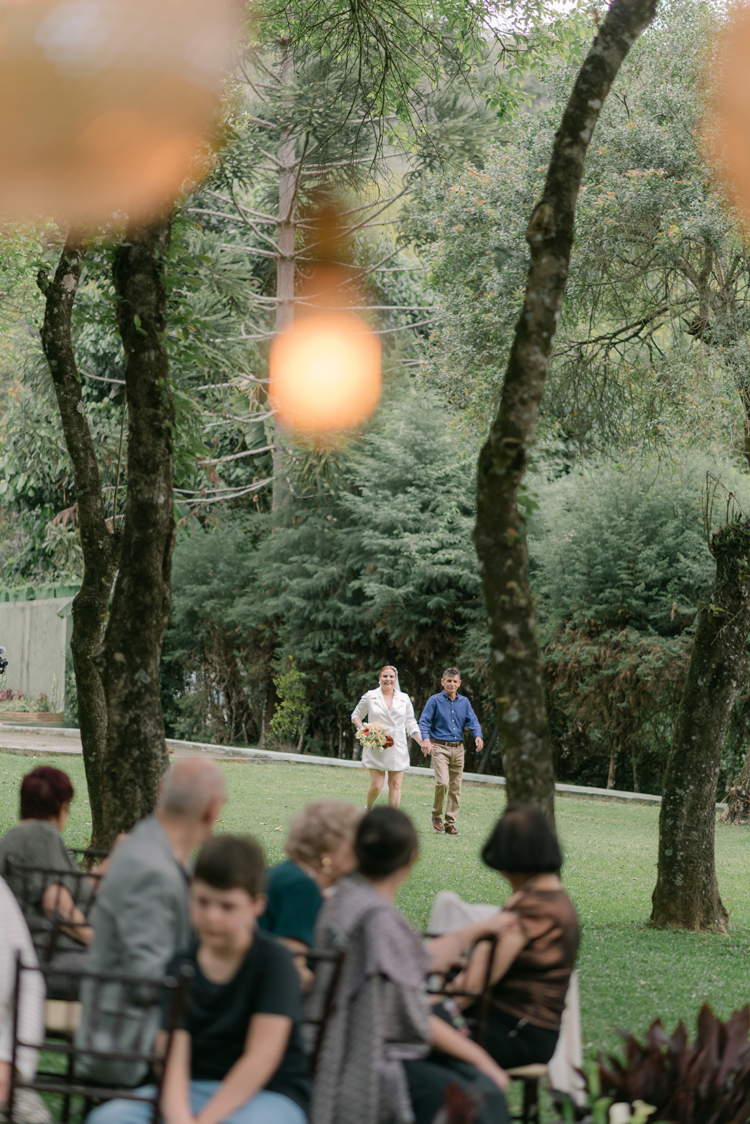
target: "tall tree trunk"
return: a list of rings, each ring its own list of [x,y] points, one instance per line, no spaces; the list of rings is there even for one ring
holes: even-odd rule
[[[721,817],[721,824],[733,824],[737,825],[747,823],[750,819],[750,753],[747,753],[741,769],[734,781],[727,795],[727,806]]]
[[[296,139],[291,127],[282,132],[278,155],[279,165],[279,201],[277,230],[276,295],[275,332],[280,333],[294,322],[296,216],[297,200],[297,176]],[[276,511],[285,504],[289,496],[288,464],[289,458],[288,441],[282,428],[276,422],[274,428],[272,510]],[[287,40],[282,45],[281,81],[285,85],[289,84],[293,74],[293,60]]]
[[[576,203],[587,149],[604,101],[628,51],[655,14],[657,0],[614,0],[579,72],[555,140],[542,200],[534,209],[526,233],[531,259],[523,310],[516,329],[504,380],[499,411],[479,459],[475,540],[488,611],[497,715],[503,742],[508,801],[533,801],[554,817],[554,777],[542,672],[542,655],[536,632],[536,615],[529,587],[525,524],[517,504],[534,436],[552,347],[564,295],[573,240]]]
[[[166,344],[166,256],[169,248],[170,220],[165,218],[129,230],[116,252],[113,272],[119,329],[125,353],[129,433],[127,466],[128,480],[121,559],[100,662],[109,717],[105,762],[105,797],[111,834],[127,829],[154,809],[159,780],[168,764],[159,686],[159,661],[171,603],[170,575],[175,532],[172,473],[174,410],[170,389]]]
[[[108,529],[95,448],[85,411],[71,334],[71,317],[86,250],[76,233],[69,233],[52,281],[44,270],[39,272],[38,283],[46,299],[41,339],[53,382],[67,449],[73,467],[84,568],[82,583],[72,605],[73,626],[71,644],[77,691],[83,758],[92,817],[92,847],[99,849],[107,845],[112,833],[102,796],[103,766],[107,727],[107,709],[103,686],[94,658],[101,644],[117,562],[117,536]]]
[[[693,647],[666,773],[660,816],[658,871],[651,918],[655,925],[676,926],[697,930],[721,926],[728,915],[719,896],[714,857],[716,792],[722,747],[732,709],[747,677],[746,643],[750,629],[750,523],[736,523],[720,529],[711,537],[711,549],[717,568],[715,588],[711,599],[700,609]]]

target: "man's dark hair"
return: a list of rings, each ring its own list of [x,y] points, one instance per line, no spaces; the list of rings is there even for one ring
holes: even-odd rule
[[[509,873],[558,873],[562,865],[562,856],[555,831],[544,813],[536,805],[510,804],[497,823],[482,851],[482,858],[485,864],[498,871]]]
[[[442,678],[450,676],[458,676],[460,679],[460,672],[458,668],[454,667],[448,667],[443,673]]]
[[[52,766],[38,766],[23,778],[20,791],[20,819],[25,820],[49,820],[57,817],[64,804],[71,802],[74,796],[74,788],[68,774]]]
[[[418,839],[413,823],[405,813],[390,807],[381,807],[373,810],[366,814],[360,822],[355,841],[355,852],[360,873],[369,878],[377,880],[385,878],[396,871],[407,866],[418,847]]]
[[[249,835],[238,836],[229,834],[223,834],[211,838],[204,844],[198,856],[195,867],[194,878],[217,890],[244,889],[252,898],[263,892],[265,885],[265,863],[263,850],[259,843]]]

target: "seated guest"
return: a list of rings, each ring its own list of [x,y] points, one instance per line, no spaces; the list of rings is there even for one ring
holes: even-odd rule
[[[312,983],[312,974],[306,964],[306,953],[314,944],[314,929],[325,891],[334,885],[342,875],[350,873],[356,865],[353,847],[354,833],[363,813],[353,805],[345,801],[325,800],[308,804],[303,811],[292,820],[285,847],[290,859],[268,871],[267,887],[268,905],[266,911],[259,919],[259,927],[274,934],[292,953],[305,990]]]
[[[543,811],[533,806],[510,805],[497,823],[481,854],[485,864],[499,872],[510,884],[514,892],[502,908],[518,917],[518,924],[503,931],[497,946],[491,973],[492,990],[489,1011],[482,1041],[488,1052],[504,1068],[535,1063],[546,1063],[552,1058],[558,1040],[565,1000],[581,939],[576,910],[559,880],[563,857],[554,831]],[[486,978],[488,945],[476,947],[465,974],[456,980],[456,985],[471,991],[480,991]],[[477,1015],[477,1003],[465,1013],[470,1016]]]
[[[5,1119],[4,1109],[8,1101],[13,1053],[13,1015],[17,952],[21,954],[22,964],[29,967],[36,966],[37,958],[27,925],[16,900],[4,880],[0,878],[0,1005],[0,1115]],[[21,972],[21,984],[18,1011],[19,1022],[18,1037],[25,1042],[42,1044],[44,1037],[44,1005],[45,995],[44,980],[39,972]],[[50,1114],[37,1094],[29,1090],[19,1090],[16,1094],[14,1106],[14,1121],[24,1124],[33,1119],[38,1124],[51,1120]],[[15,1061],[18,1074],[28,1082],[34,1077],[37,1065],[37,1051],[31,1047],[18,1048]]]
[[[300,1027],[302,1013],[299,980],[288,951],[255,924],[265,908],[263,851],[252,838],[223,835],[206,842],[198,858],[190,894],[190,913],[197,940],[170,962],[169,972],[189,963],[195,974],[183,1028],[175,1032],[162,1090],[161,1109],[166,1124],[189,1124],[197,1117],[204,1124],[305,1124],[310,1091],[307,1063],[301,1044]],[[101,1106],[88,1118],[88,1124],[150,1124],[151,1105],[117,1099]]]
[[[311,1116],[313,1124],[345,1124],[351,1117],[351,1105],[357,1105],[357,1124],[376,1124],[416,1119],[417,1124],[430,1124],[441,1106],[447,1087],[452,1084],[482,1095],[483,1103],[476,1120],[481,1124],[502,1124],[509,1119],[503,1093],[508,1078],[483,1049],[432,1013],[425,992],[425,975],[431,970],[442,970],[460,959],[462,949],[486,934],[497,932],[511,922],[501,913],[429,943],[427,948],[393,904],[398,887],[407,879],[418,856],[418,841],[412,822],[402,811],[382,806],[363,816],[354,843],[359,870],[341,880],[335,894],[322,908],[316,932],[317,948],[346,950],[318,1053]],[[331,975],[318,969],[310,1001],[311,1017],[317,1017]]]
[[[55,968],[65,973],[80,971],[85,967],[84,953],[91,940],[92,932],[86,916],[95,895],[95,880],[81,878],[81,871],[66,847],[61,835],[69,816],[74,789],[67,773],[53,767],[39,766],[23,778],[20,793],[20,822],[0,838],[0,870],[21,905],[44,967]],[[51,975],[50,997],[77,998],[77,987],[69,994],[70,982],[63,976]],[[63,926],[56,940],[53,955],[48,958],[50,936],[49,921],[52,917],[72,922],[70,926]],[[24,873],[23,867],[45,868],[46,873],[34,871]]]
[[[177,949],[187,946],[190,936],[188,909],[188,866],[192,853],[209,835],[224,803],[224,778],[214,761],[187,757],[176,762],[162,781],[155,814],[138,823],[117,847],[99,893],[92,916],[95,933],[90,949],[88,969],[93,972],[132,975],[143,978],[160,978]],[[100,1083],[135,1085],[145,1076],[142,1064],[112,1059],[108,1062],[82,1054],[77,1064],[78,1074]],[[82,1017],[75,1041],[82,1050],[88,1039],[93,1018],[92,1005],[97,996],[99,1009],[117,1011],[121,996],[119,984],[100,986],[89,978],[81,985]],[[124,1012],[113,1013],[109,1027],[100,1012],[96,1018],[96,1048],[108,1049],[108,1035],[121,1053],[128,1048],[123,1037],[123,1021],[127,1022],[127,1004]],[[134,1034],[142,1011],[132,995]],[[157,1016],[154,1012],[153,1033],[157,1030]]]

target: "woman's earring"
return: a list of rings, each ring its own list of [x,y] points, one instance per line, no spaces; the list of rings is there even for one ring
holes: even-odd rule
[[[321,860],[321,866],[324,871],[329,872],[332,867],[332,863],[330,857],[324,856]]]

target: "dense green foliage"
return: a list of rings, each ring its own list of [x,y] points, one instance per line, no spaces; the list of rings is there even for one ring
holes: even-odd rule
[[[180,700],[181,717],[174,726],[194,736],[220,731],[222,742],[238,731],[250,739],[265,735],[274,698],[273,680],[292,660],[304,679],[308,720],[305,749],[352,754],[353,742],[348,716],[361,693],[377,684],[377,672],[384,662],[398,666],[402,686],[420,707],[437,686],[443,667],[459,661],[467,627],[482,617],[480,588],[471,543],[473,501],[471,456],[464,451],[442,408],[419,399],[407,388],[384,407],[370,431],[347,450],[340,489],[313,492],[291,501],[279,516],[257,515],[190,529],[176,548],[173,622],[167,640],[171,668],[180,670],[184,682],[169,681]],[[195,682],[205,698],[202,725],[195,724]],[[243,689],[242,720],[232,699]]]
[[[569,279],[543,406],[541,448],[563,449],[571,457],[600,449],[683,444],[720,438],[742,447],[743,421],[737,390],[745,387],[749,258],[738,236],[736,222],[707,171],[700,152],[700,65],[712,22],[700,6],[682,2],[666,8],[659,22],[638,41],[603,109],[584,170]],[[450,402],[480,420],[494,406],[523,296],[527,257],[525,225],[540,194],[555,131],[574,76],[573,68],[563,65],[543,78],[551,97],[547,108],[519,120],[508,143],[491,152],[485,166],[434,177],[412,210],[409,227],[430,264],[430,275],[443,317],[426,358],[423,378]]]

